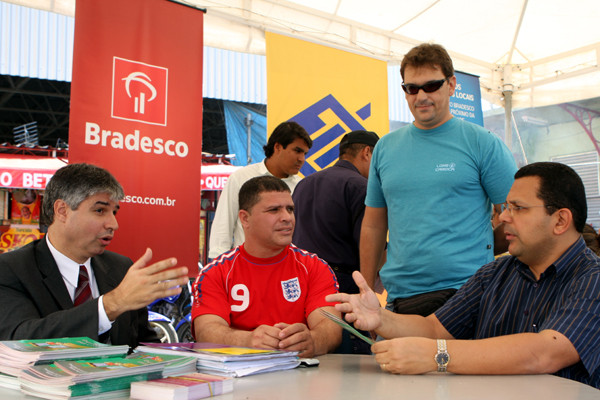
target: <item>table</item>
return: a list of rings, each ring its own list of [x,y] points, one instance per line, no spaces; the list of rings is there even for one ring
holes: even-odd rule
[[[233,392],[215,398],[222,400],[353,400],[376,400],[399,399],[422,400],[521,400],[544,399],[577,400],[600,400],[600,391],[590,386],[571,380],[550,375],[513,375],[503,376],[459,375],[432,373],[424,375],[410,376],[394,375],[381,371],[373,356],[363,355],[343,355],[332,354],[319,357],[321,366],[268,373],[235,379]],[[14,400],[35,399],[34,397],[26,396],[17,391],[0,388],[0,400]]]
[[[219,397],[219,400],[319,400],[323,399],[366,400],[406,399],[415,400],[524,400],[541,399],[582,400],[600,400],[600,391],[590,386],[571,380],[550,375],[538,375],[474,376],[433,373],[413,376],[394,375],[381,371],[373,356],[363,355],[345,355],[331,354],[319,357],[320,366],[263,374],[236,379],[233,392]]]

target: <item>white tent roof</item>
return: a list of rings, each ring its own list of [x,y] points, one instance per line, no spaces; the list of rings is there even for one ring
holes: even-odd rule
[[[264,51],[264,29],[270,30],[324,43],[386,60],[392,63],[399,63],[404,53],[416,44],[431,41],[444,45],[452,55],[456,69],[481,76],[482,95],[489,101],[500,104],[503,90],[512,88],[514,107],[539,106],[600,96],[600,28],[600,2],[596,0],[431,0],[425,1],[403,0],[297,0],[285,1],[263,0],[220,0],[201,2],[202,6],[207,8],[205,42],[213,46],[252,52]]]
[[[367,1],[346,0],[181,0],[207,10],[205,21],[205,45],[225,49],[265,55],[265,30],[290,35],[381,59],[393,63],[399,63],[404,53],[418,43],[431,41],[444,45],[453,57],[456,69],[481,76],[482,96],[489,101],[502,105],[503,90],[513,90],[513,107],[531,107],[592,98],[600,95],[600,1],[596,0],[376,0]],[[8,0],[11,2],[70,15],[74,14],[74,0]]]

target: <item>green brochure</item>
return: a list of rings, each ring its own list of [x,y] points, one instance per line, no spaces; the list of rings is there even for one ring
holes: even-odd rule
[[[325,310],[321,309],[320,308],[320,312],[325,316],[342,327],[343,328],[364,341],[370,345],[374,343],[372,339],[363,335],[345,321],[337,316]]]

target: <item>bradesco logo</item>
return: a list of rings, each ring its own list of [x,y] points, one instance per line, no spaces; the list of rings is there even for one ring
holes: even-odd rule
[[[168,69],[135,61],[113,57],[113,82],[111,116],[115,118],[156,125],[167,126],[167,100],[168,78]]]

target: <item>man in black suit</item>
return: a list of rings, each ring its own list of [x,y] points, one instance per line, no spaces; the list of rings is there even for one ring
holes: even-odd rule
[[[180,293],[182,285],[187,283],[187,267],[173,268],[177,262],[174,257],[149,265],[152,255],[150,248],[134,263],[127,257],[105,250],[118,227],[116,215],[124,195],[121,185],[107,170],[88,164],[72,164],[59,169],[47,185],[42,207],[44,220],[49,225],[46,237],[29,244],[20,249],[0,255],[0,340],[7,340],[87,336],[93,339],[118,344],[127,344],[134,347],[141,341],[156,340],[156,335],[148,327],[146,306],[156,299]],[[81,288],[82,274],[87,274],[89,290]]]

